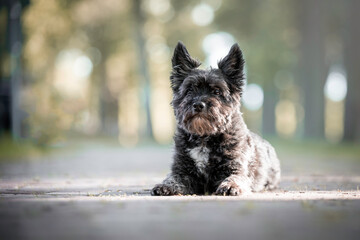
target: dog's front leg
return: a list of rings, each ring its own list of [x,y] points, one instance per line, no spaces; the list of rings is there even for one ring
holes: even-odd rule
[[[234,175],[230,175],[230,176],[224,179],[219,185],[215,193],[216,195],[231,196],[237,196],[243,194],[250,193],[251,191],[251,181],[248,176]]]
[[[151,191],[151,195],[156,196],[161,196],[180,195],[184,195],[189,194],[191,193],[189,187],[186,187],[186,183],[185,179],[181,178],[181,177],[171,173],[167,176],[163,182],[163,183],[155,185],[155,186]]]

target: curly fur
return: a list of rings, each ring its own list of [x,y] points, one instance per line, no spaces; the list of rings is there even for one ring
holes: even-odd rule
[[[183,44],[179,42],[175,49],[172,61],[173,70],[170,77],[173,94],[172,104],[177,123],[177,129],[174,137],[175,143],[175,152],[171,172],[163,182],[155,186],[151,191],[152,195],[216,194],[221,195],[238,195],[254,191],[259,191],[276,188],[280,180],[280,164],[273,147],[266,141],[249,130],[243,120],[240,110],[240,103],[244,81],[244,61],[242,53],[238,45],[234,44],[226,57],[218,63],[218,69],[202,70],[198,69],[201,63],[191,57]],[[203,108],[199,110],[193,106],[198,103],[202,103]]]

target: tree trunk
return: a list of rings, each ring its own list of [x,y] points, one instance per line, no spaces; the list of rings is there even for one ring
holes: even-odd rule
[[[275,136],[276,134],[275,121],[275,109],[277,100],[275,91],[274,87],[271,87],[271,89],[266,89],[264,92],[264,101],[263,105],[262,122],[262,131],[264,135],[269,136]]]
[[[107,84],[107,77],[105,65],[105,61],[102,61],[98,67],[98,74],[99,92],[99,107],[100,127],[100,131],[102,135],[115,137],[118,136],[119,131],[118,124],[118,100],[116,97],[112,96]],[[106,59],[106,56],[103,57]]]
[[[347,7],[346,26],[345,30],[344,39],[344,54],[345,66],[347,74],[347,95],[345,105],[344,137],[344,141],[360,141],[360,96],[359,92],[360,86],[360,70],[359,66],[360,58],[360,50],[359,46],[360,38],[360,29],[359,25],[360,19],[359,11],[360,7],[360,1],[356,0],[346,0]]]
[[[300,28],[302,39],[300,47],[300,52],[298,80],[303,92],[305,116],[304,117],[304,137],[309,138],[324,138],[324,97],[323,90],[326,78],[326,68],[324,56],[325,54],[325,46],[324,19],[325,15],[324,6],[325,8],[324,0],[301,0],[299,8],[299,16]]]
[[[144,19],[143,14],[141,10],[141,0],[134,0],[133,3],[134,19],[135,17],[134,30],[136,47],[137,53],[137,57],[139,66],[138,66],[140,74],[140,84],[139,86],[141,98],[141,106],[145,111],[146,116],[145,117],[145,128],[142,134],[145,138],[152,140],[153,138],[153,134],[151,118],[150,99],[151,88],[150,83],[150,73],[149,75],[147,56],[145,46],[146,43],[144,38],[143,31]]]
[[[8,8],[7,31],[7,45],[9,49],[10,55],[11,66],[10,75],[10,110],[11,128],[12,138],[17,139],[23,137],[25,132],[25,127],[24,123],[25,113],[20,107],[20,97],[21,87],[23,86],[22,65],[21,59],[22,53],[22,37],[21,16],[23,8],[27,5],[26,0],[23,4],[20,0],[9,0],[7,8]]]

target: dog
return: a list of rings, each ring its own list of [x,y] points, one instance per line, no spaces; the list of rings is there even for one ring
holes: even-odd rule
[[[227,55],[218,62],[218,69],[214,68],[203,70],[197,68],[202,64],[197,60],[191,57],[183,43],[179,42],[176,47],[172,59],[172,70],[170,78],[173,95],[172,103],[177,125],[174,138],[175,148],[171,172],[161,184],[157,184],[151,191],[152,195],[160,196],[179,195],[207,195],[212,194],[234,196],[277,188],[280,180],[280,163],[273,147],[265,140],[247,128],[240,111],[241,99],[245,80],[244,69],[245,60],[238,44],[234,44]]]

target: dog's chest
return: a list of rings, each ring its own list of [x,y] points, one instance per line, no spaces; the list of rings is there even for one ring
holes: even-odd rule
[[[205,169],[208,164],[210,150],[206,147],[199,146],[192,149],[189,149],[189,153],[190,157],[194,160],[196,166],[200,173],[206,175],[206,173]]]

